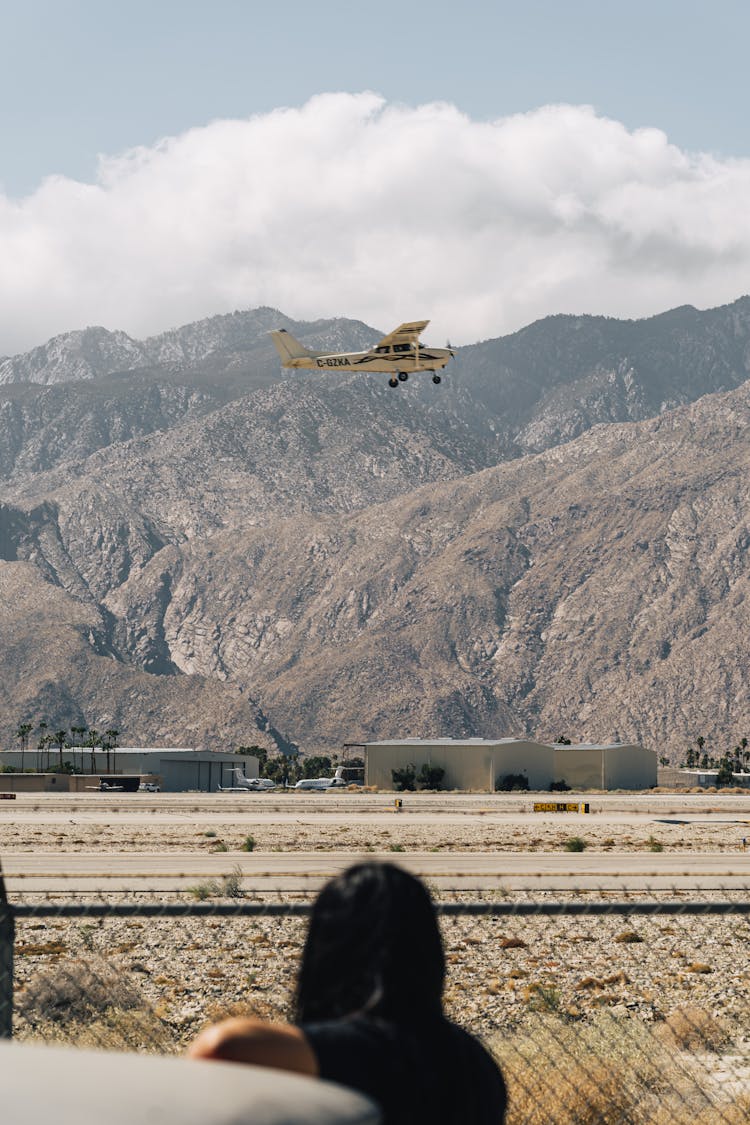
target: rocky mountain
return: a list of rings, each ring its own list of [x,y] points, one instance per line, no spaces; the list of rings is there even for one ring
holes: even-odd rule
[[[537,737],[638,738],[678,755],[689,737],[738,739],[750,724],[741,628],[747,578],[748,359],[750,298],[704,314],[686,308],[641,322],[552,317],[510,337],[462,349],[442,388],[414,379],[396,391],[373,379],[312,373],[281,378],[265,333],[280,321],[315,347],[365,346],[378,334],[353,321],[295,325],[270,309],[215,319],[134,345],[144,366],[108,373],[103,341],[87,375],[60,382],[57,347],[45,382],[20,381],[0,389],[0,462],[5,476],[0,513],[2,738],[28,713],[59,723],[114,724],[130,738],[199,744],[300,741],[307,750],[336,747],[346,739],[408,735],[533,733]],[[44,371],[38,356],[27,369],[17,356],[13,372]],[[117,334],[112,357],[130,347]]]

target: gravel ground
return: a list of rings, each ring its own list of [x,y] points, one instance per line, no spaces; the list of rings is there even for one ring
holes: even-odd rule
[[[653,1022],[684,1006],[699,1007],[734,1024],[747,1023],[750,1012],[750,964],[747,957],[750,921],[744,916],[640,916],[614,915],[585,917],[453,917],[442,920],[448,966],[446,1001],[456,1021],[485,1036],[510,1031],[541,1010],[578,1020],[603,1009]],[[34,1015],[28,1006],[40,975],[63,981],[85,964],[96,974],[123,980],[134,995],[130,1005],[156,1010],[177,1046],[189,1040],[207,1020],[237,1008],[282,1018],[287,1014],[305,927],[305,920],[271,917],[237,919],[204,917],[179,918],[120,918],[69,920],[44,917],[17,922],[16,979],[18,1012]],[[530,896],[518,893],[506,902],[530,902]]]
[[[360,824],[309,816],[287,823],[276,823],[257,815],[238,816],[234,821],[214,823],[209,814],[190,823],[167,824],[156,821],[145,826],[78,822],[56,823],[26,823],[0,822],[0,856],[34,849],[47,850],[51,848],[74,852],[146,852],[239,850],[249,834],[253,837],[255,852],[292,851],[381,850],[487,852],[518,851],[562,851],[569,837],[580,834],[591,851],[737,852],[743,850],[743,838],[750,840],[750,811],[746,820],[716,817],[711,823],[667,824],[654,820],[620,823],[594,816],[561,820],[542,817],[523,823],[510,823],[488,816],[467,816],[458,821],[411,822],[408,816],[375,816]]]

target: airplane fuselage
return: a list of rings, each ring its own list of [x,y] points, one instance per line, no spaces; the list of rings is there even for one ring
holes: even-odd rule
[[[316,354],[290,359],[285,362],[286,367],[313,369],[356,369],[374,372],[390,373],[402,371],[410,373],[418,371],[434,371],[444,368],[452,357],[453,353],[450,349],[428,348],[410,348],[404,350],[378,349],[364,352],[332,354]]]

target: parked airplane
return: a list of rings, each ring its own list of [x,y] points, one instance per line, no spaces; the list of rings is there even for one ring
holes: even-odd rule
[[[346,788],[350,783],[343,777],[343,767],[338,767],[335,772],[332,778],[313,778],[302,779],[295,784],[294,788],[300,790],[321,790],[323,791],[334,788]]]
[[[219,786],[219,791],[230,792],[260,792],[272,790],[277,788],[276,784],[269,779],[257,777],[255,778],[247,778],[237,766],[231,769],[234,785],[227,787]]]
[[[327,354],[308,350],[283,328],[270,333],[284,368],[301,368],[335,370],[348,370],[390,373],[389,385],[396,388],[399,382],[406,382],[411,373],[419,371],[432,371],[433,382],[438,384],[442,381],[438,371],[446,366],[455,353],[452,349],[429,348],[419,342],[419,336],[430,321],[406,322],[367,351],[362,352]]]

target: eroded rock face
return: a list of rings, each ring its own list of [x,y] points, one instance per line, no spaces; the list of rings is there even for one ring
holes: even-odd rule
[[[509,338],[463,349],[443,388],[415,379],[397,391],[361,376],[280,375],[265,340],[274,310],[206,321],[138,345],[144,368],[57,386],[10,386],[0,397],[0,458],[6,474],[0,517],[2,667],[6,742],[26,714],[60,724],[114,725],[129,739],[200,745],[301,742],[306,749],[338,748],[344,740],[405,735],[567,735],[579,739],[637,739],[675,754],[698,734],[733,746],[750,724],[743,636],[747,572],[748,348],[750,301],[718,311],[679,310],[651,321],[623,324],[598,318],[551,318]],[[360,325],[320,322],[305,337],[331,347],[364,346],[378,335]],[[725,386],[738,387],[672,411],[661,408]],[[256,373],[252,393],[239,395],[242,364]]]

